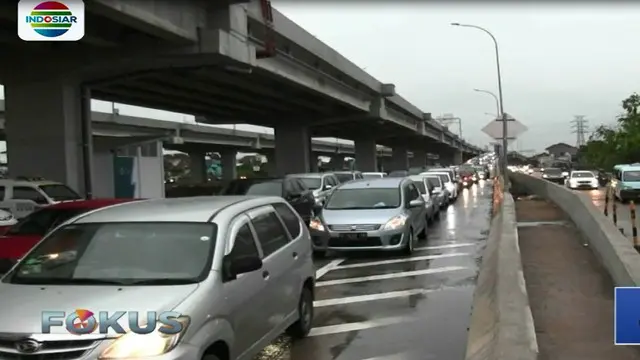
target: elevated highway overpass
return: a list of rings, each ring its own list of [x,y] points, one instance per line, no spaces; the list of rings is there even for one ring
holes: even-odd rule
[[[15,42],[15,5],[5,5],[0,18],[0,32],[12,30],[11,36],[0,37],[9,50],[0,62],[0,80],[5,86],[7,106],[6,130],[9,156],[21,174],[42,173],[53,179],[66,182],[80,190],[89,183],[91,163],[86,155],[92,145],[89,100],[93,98],[196,115],[199,122],[210,124],[246,123],[274,127],[275,161],[278,173],[309,171],[312,163],[311,137],[337,137],[355,140],[354,153],[361,170],[376,170],[378,144],[393,148],[391,166],[400,169],[409,166],[409,153],[413,152],[412,165],[424,164],[428,152],[459,161],[482,151],[477,147],[467,143],[434,121],[430,116],[397,94],[394,85],[380,82],[274,9],[272,23],[263,19],[259,2],[222,2],[153,0],[142,2],[129,2],[117,0],[86,0],[86,37],[78,43]],[[47,169],[35,169],[28,159],[42,153],[52,154],[58,166]],[[50,61],[39,61],[45,54]],[[56,75],[42,78],[41,73]]]

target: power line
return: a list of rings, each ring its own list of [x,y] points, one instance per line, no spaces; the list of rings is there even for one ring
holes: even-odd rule
[[[576,146],[578,147],[582,146],[586,144],[585,136],[588,132],[588,120],[585,119],[585,116],[580,115],[576,115],[571,122],[571,128],[574,130],[571,132],[576,134]]]

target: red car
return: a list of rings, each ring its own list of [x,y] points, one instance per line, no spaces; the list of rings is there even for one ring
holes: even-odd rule
[[[91,200],[84,200],[64,202],[48,206],[34,212],[22,219],[16,224],[8,228],[4,234],[0,238],[0,274],[5,273],[11,268],[16,261],[20,258],[42,239],[44,235],[57,226],[73,217],[89,211],[108,206],[126,202],[134,201],[137,199],[95,199]]]

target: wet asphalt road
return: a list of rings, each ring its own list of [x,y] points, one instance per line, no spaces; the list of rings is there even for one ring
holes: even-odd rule
[[[464,359],[470,308],[481,255],[488,234],[491,202],[491,184],[483,182],[461,194],[455,204],[442,211],[440,220],[431,225],[427,241],[423,240],[411,257],[380,253],[351,254],[345,257],[339,254],[317,261],[317,280],[314,325],[309,338],[293,343],[284,336],[266,349],[256,360],[417,360],[442,359],[451,360]]]

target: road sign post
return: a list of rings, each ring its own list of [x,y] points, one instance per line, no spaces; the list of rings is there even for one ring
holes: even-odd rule
[[[506,176],[508,151],[507,148],[509,143],[516,139],[520,135],[528,130],[526,126],[505,112],[502,117],[489,122],[482,130],[486,134],[496,140],[500,140],[501,144],[500,148],[501,152],[501,172],[503,176]]]

